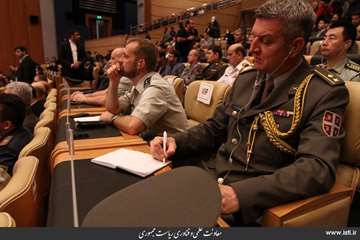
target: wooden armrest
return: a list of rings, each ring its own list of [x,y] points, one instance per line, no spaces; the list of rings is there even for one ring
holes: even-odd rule
[[[271,208],[265,211],[262,222],[262,225],[267,226],[282,226],[282,222],[295,217],[308,213],[326,205],[333,203],[345,198],[349,197],[351,198],[353,191],[353,189],[339,184],[335,184],[328,193],[319,195],[302,200],[297,201],[282,205]]]

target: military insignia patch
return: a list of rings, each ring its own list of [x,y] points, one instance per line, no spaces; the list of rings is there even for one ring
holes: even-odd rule
[[[145,89],[150,86],[151,82],[151,77],[148,77],[148,78],[144,80],[143,87]]]
[[[325,111],[323,118],[322,125],[323,132],[329,137],[335,137],[339,135],[340,133],[342,122],[342,117],[337,114],[330,111]]]

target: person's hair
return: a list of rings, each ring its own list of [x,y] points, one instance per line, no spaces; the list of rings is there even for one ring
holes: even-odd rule
[[[72,30],[68,32],[68,38],[69,38],[75,34],[75,33],[79,33],[79,34],[81,33],[77,30]]]
[[[242,44],[238,43],[233,45],[235,46],[234,52],[238,54],[239,55],[241,54],[243,57],[246,56],[245,48],[244,48]]]
[[[16,46],[14,49],[14,51],[19,50],[23,52],[27,53],[27,49],[23,46]]]
[[[321,22],[319,21],[324,21],[324,23],[329,24],[330,22],[330,18],[323,16],[317,19],[317,23]]]
[[[222,58],[222,51],[220,46],[215,45],[213,46],[208,50],[210,50],[214,53],[217,53],[220,59]]]
[[[350,23],[345,21],[340,20],[335,22],[334,21],[331,25],[330,23],[329,29],[331,29],[341,27],[343,28],[343,34],[344,40],[351,40],[351,44],[349,49],[351,48],[356,40],[357,35],[357,31],[355,26]]]
[[[21,98],[13,94],[0,93],[0,120],[1,122],[8,121],[9,121],[16,127],[22,126],[23,122],[25,118],[25,114],[26,109],[24,104]]]
[[[297,37],[303,37],[306,42],[309,38],[312,32],[312,28],[314,24],[316,17],[311,5],[307,1],[299,0],[268,0],[255,11],[255,18],[274,19],[280,19],[282,23],[283,27],[282,29],[285,39],[289,42]]]
[[[5,88],[6,89],[11,89],[11,93],[12,93],[18,96],[22,99],[24,103],[27,107],[31,105],[32,97],[32,89],[30,85],[30,84],[23,82],[12,82],[8,84],[7,84]]]
[[[152,72],[150,71],[155,71],[156,67],[157,59],[158,52],[156,46],[150,41],[146,39],[142,39],[134,38],[135,39],[131,39],[126,43],[128,44],[133,42],[137,43],[137,46],[135,51],[135,55],[136,55],[138,59],[140,57],[145,59],[145,62],[147,71]]]

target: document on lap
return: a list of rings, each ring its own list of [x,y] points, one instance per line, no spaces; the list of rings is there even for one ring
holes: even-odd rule
[[[144,153],[123,148],[95,158],[91,160],[91,162],[107,167],[115,169],[121,169],[142,177],[146,177],[150,175],[160,169],[170,164],[170,161],[166,162],[158,161],[156,160],[149,154]]]

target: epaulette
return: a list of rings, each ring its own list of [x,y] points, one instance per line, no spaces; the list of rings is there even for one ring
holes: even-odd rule
[[[151,77],[149,77],[145,79],[143,84],[143,88],[145,89],[151,85]]]
[[[340,77],[324,68],[319,67],[315,67],[314,70],[315,74],[330,85],[333,86],[340,85],[344,84],[344,82]]]
[[[253,70],[257,70],[253,67],[255,66],[251,64],[245,64],[241,67],[244,67],[240,70],[239,74],[242,73],[240,74]]]
[[[355,64],[351,63],[347,63],[346,65],[345,63],[345,67],[354,71],[359,72],[360,72],[360,65]]]

